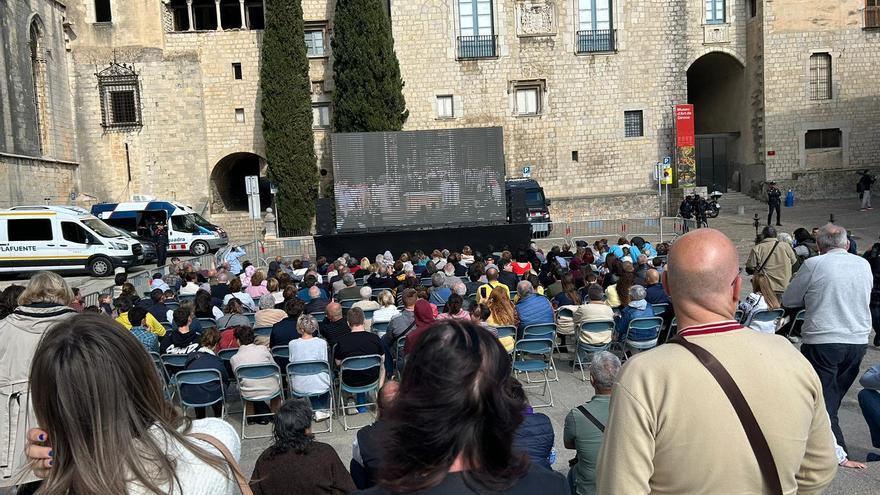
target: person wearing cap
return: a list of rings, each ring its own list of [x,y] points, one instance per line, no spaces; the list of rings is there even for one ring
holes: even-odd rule
[[[780,189],[776,185],[776,181],[769,181],[768,195],[768,216],[767,225],[772,225],[771,220],[775,209],[776,215],[776,225],[781,226],[780,214],[781,196],[782,194]]]

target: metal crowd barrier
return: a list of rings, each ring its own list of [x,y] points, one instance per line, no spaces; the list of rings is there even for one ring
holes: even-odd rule
[[[640,236],[651,242],[670,242],[682,234],[682,219],[678,217],[654,217],[652,218],[606,219],[596,219],[568,222],[553,222],[550,237],[542,237],[542,232],[534,232],[531,239],[538,247],[546,251],[554,246],[561,246],[567,244],[573,246],[577,240],[586,241],[591,244],[595,241],[604,238],[608,240],[609,244],[616,244],[618,237],[630,238]]]

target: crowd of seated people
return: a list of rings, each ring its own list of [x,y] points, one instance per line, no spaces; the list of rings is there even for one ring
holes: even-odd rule
[[[580,458],[567,483],[553,474],[553,428],[546,416],[534,412],[510,369],[508,354],[530,325],[559,324],[557,337],[574,334],[582,322],[612,321],[613,330],[578,334],[582,343],[598,346],[622,339],[635,319],[655,316],[653,304],[669,305],[663,315],[666,321],[675,311],[660,281],[667,246],[654,246],[640,238],[620,239],[612,247],[603,242],[555,248],[546,253],[532,247],[483,255],[466,247],[462,252],[403,253],[396,259],[387,251],[374,261],[343,256],[334,261],[276,263],[272,275],[245,262],[240,277],[225,269],[201,270],[182,264],[177,274],[153,279],[148,297],[139,298],[122,278],[111,307],[81,308],[82,312],[110,313],[111,319],[86,315],[63,331],[49,332],[49,325],[75,315],[73,308],[41,317],[42,305],[32,309],[46,334],[56,336],[31,343],[32,348],[58,346],[62,333],[81,334],[118,330],[118,348],[130,348],[132,342],[153,353],[187,355],[185,370],[216,369],[227,383],[239,366],[276,363],[283,372],[288,362],[325,361],[335,369],[348,357],[382,355],[384,368],[347,374],[346,383],[355,387],[379,381],[378,401],[357,393],[340,404],[345,414],[363,414],[369,409],[362,404],[377,402],[378,421],[357,434],[350,475],[330,446],[314,441],[310,422],[328,420],[333,381],[329,374],[295,378],[288,386],[311,396],[306,400],[244,402],[251,423],[273,424],[274,442],[258,459],[250,484],[255,493],[339,493],[368,488],[370,494],[421,491],[425,493],[468,493],[470,481],[508,493],[594,493],[597,449],[603,435],[574,410],[566,421],[565,446],[577,450]],[[227,468],[212,445],[174,432],[210,430],[232,451],[239,449],[236,437],[206,421],[207,407],[195,408],[196,421],[139,403],[128,408],[125,414],[139,414],[173,440],[195,471],[214,482]],[[752,279],[753,292],[740,303],[746,319],[757,311],[779,307],[781,302],[760,271]],[[169,477],[188,468],[161,465],[159,478],[134,466],[143,452],[133,451],[123,461],[139,481],[162,490]],[[607,397],[620,362],[604,354],[589,371],[598,395]],[[279,390],[273,379],[241,379],[242,397],[269,397]],[[181,386],[182,397],[191,402],[209,403],[222,393],[218,386],[212,384]],[[877,417],[875,373],[865,380],[860,402]],[[22,288],[0,294],[0,316],[12,314],[21,298]],[[74,308],[73,291],[48,298],[55,306]],[[880,242],[863,256],[880,275]],[[608,419],[606,398],[587,408],[603,423]],[[28,286],[64,285],[49,274],[38,274]],[[456,424],[457,411],[483,411],[472,423]],[[98,477],[108,490],[124,483],[107,473],[87,473]],[[119,369],[144,365],[142,360],[107,359]],[[376,435],[390,439],[389,459],[381,457]],[[429,435],[439,442],[429,450],[412,438]],[[153,394],[155,376],[135,376],[148,385],[142,394]],[[137,429],[118,433],[118,439],[140,438]],[[289,357],[281,360],[270,349],[287,346]],[[810,258],[809,242],[800,234],[804,257]],[[238,349],[227,361],[218,356],[224,349]],[[461,383],[476,383],[474,393],[463,393]],[[406,364],[399,388],[392,377]],[[53,473],[46,484],[69,482]],[[211,406],[214,417],[222,416],[222,403]],[[66,475],[76,477],[76,465],[66,464]],[[270,328],[262,341],[254,329]],[[560,309],[571,311],[563,326]],[[513,327],[513,334],[498,332],[501,327]],[[425,404],[438,404],[433,416]],[[753,329],[772,333],[774,329],[759,326]],[[381,335],[371,328],[383,323]],[[446,475],[452,463],[460,467]]]

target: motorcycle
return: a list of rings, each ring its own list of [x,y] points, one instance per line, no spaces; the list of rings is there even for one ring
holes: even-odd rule
[[[709,218],[715,218],[719,215],[721,207],[719,200],[723,195],[723,193],[717,190],[715,190],[708,195],[712,198],[708,201],[707,200],[706,215]]]

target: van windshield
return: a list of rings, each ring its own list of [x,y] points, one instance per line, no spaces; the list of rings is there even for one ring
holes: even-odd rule
[[[82,219],[82,223],[94,232],[104,238],[112,238],[121,237],[121,235],[114,229],[100,220],[95,218]]]
[[[543,192],[539,189],[528,189],[525,194],[527,206],[532,207],[545,207],[545,200]]]
[[[198,214],[191,214],[187,217],[192,217],[192,220],[198,225],[202,227],[209,228],[207,229],[212,230],[217,227],[211,223]]]

